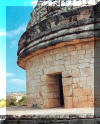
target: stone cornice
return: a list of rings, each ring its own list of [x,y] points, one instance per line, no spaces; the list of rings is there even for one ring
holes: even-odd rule
[[[59,43],[68,42],[72,40],[79,39],[90,38],[95,37],[99,37],[100,35],[100,15],[99,10],[97,6],[99,6],[100,8],[100,4],[96,6],[92,6],[86,7],[78,8],[65,12],[59,13],[55,15],[49,16],[45,19],[39,22],[38,22],[26,30],[26,31],[21,37],[19,41],[18,56],[18,65],[20,60],[21,62],[22,60],[22,59],[28,56],[32,53],[37,51],[40,49],[44,49],[50,46],[53,46]]]

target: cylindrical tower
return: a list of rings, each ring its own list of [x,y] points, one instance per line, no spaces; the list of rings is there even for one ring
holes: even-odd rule
[[[95,96],[94,88],[96,85],[95,79],[96,81],[99,77],[98,76],[94,78],[94,73],[95,69],[94,65],[95,61],[98,66],[98,62],[93,60],[96,60],[95,51],[96,51],[97,58],[100,57],[99,53],[100,39],[99,40],[100,32],[100,20],[99,18],[100,4],[94,6],[82,7],[78,8],[70,7],[63,7],[37,6],[31,14],[31,19],[28,25],[26,30],[21,37],[19,41],[18,52],[18,65],[22,68],[26,70],[26,74],[27,96],[27,106],[35,106],[43,108],[61,107],[62,106],[66,108],[77,108],[90,107],[94,107],[94,94]],[[98,104],[99,100],[97,98],[96,105],[100,106],[100,104]],[[100,97],[99,93],[97,97]],[[100,72],[98,69],[98,73]]]

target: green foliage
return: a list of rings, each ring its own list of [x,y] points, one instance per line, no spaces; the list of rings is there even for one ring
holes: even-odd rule
[[[17,102],[16,98],[9,98],[8,96],[7,101],[6,107],[7,105],[7,107],[16,106],[26,105],[26,96],[24,96],[18,101]]]
[[[12,106],[16,106],[17,102],[16,104],[16,99],[14,98],[7,98],[6,106],[8,107]]]
[[[6,107],[6,100],[5,99],[1,99],[0,102],[0,108]]]
[[[26,96],[24,96],[18,101],[18,105],[26,105]]]

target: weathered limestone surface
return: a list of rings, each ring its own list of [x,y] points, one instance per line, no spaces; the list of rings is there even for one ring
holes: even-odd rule
[[[64,98],[64,108],[73,108],[92,107],[96,106],[100,107],[100,98],[99,87],[100,62],[99,56],[100,44],[100,4],[95,5],[97,6],[93,6],[78,8],[74,8],[71,10],[64,8],[63,12],[61,8],[48,7],[43,7],[47,12],[43,15],[40,14],[42,18],[35,18],[32,22],[33,17],[29,24],[25,33],[21,37],[19,42],[18,57],[18,65],[26,70],[26,74],[27,96],[27,106],[36,106],[41,108],[45,108],[60,107],[59,86],[58,81],[57,74],[62,74],[62,79]],[[34,16],[37,8],[36,7],[32,14]],[[35,19],[38,19],[35,23]]]
[[[39,23],[44,20],[48,18],[49,17],[47,16],[52,17],[52,14],[54,16],[58,15],[58,12],[60,14],[68,11],[75,8],[80,8],[78,7],[71,6],[67,7],[66,6],[64,7],[65,6],[61,7],[57,6],[53,7],[55,6],[51,7],[53,6],[49,7],[48,5],[44,6],[36,6],[32,13],[31,14],[31,19],[27,27],[27,30],[32,26],[38,23]]]
[[[27,62],[26,74],[27,80],[27,91],[28,105],[39,104],[37,105],[45,107],[47,108],[60,106],[59,99],[59,89],[56,76],[54,75],[47,75],[49,74],[53,74],[62,73],[63,90],[64,94],[64,98],[65,106],[66,108],[83,107],[93,107],[94,97],[93,98],[94,92],[94,75],[93,68],[94,62],[93,58],[94,54],[94,48],[93,50],[94,45],[93,41],[92,41],[87,44],[87,43],[76,44],[72,46],[66,46],[52,50],[46,52],[32,58]]]

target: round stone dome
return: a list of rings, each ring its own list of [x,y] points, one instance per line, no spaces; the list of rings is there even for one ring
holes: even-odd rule
[[[95,6],[94,6],[76,7],[68,7],[50,6],[36,6],[32,13],[31,14],[31,19],[26,29],[26,30],[21,37],[19,41],[18,48],[18,65],[22,67],[23,68],[25,68],[25,63],[26,59],[30,57],[30,56],[36,53],[40,54],[39,53],[40,50],[44,51],[51,46],[55,46],[62,43],[62,45],[76,39],[81,39],[85,38],[94,37],[94,26],[94,22],[98,22],[98,18],[97,20],[96,18],[98,14],[96,9],[99,4]],[[95,30],[99,29],[98,24],[95,26]],[[97,34],[99,33],[95,34],[95,35],[99,35]]]

